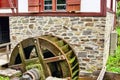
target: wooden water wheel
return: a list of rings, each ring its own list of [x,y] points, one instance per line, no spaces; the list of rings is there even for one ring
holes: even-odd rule
[[[27,71],[27,67],[31,65],[41,64],[40,65],[42,70],[40,70],[40,74],[44,76],[46,77],[51,76],[62,78],[70,77],[71,80],[78,80],[79,74],[79,65],[77,57],[74,52],[74,51],[70,45],[64,40],[58,37],[51,35],[42,35],[44,36],[29,38],[24,40],[17,44],[17,45],[13,50],[10,59],[9,67],[10,67],[14,68],[19,69],[23,72]],[[43,71],[43,74],[41,74],[42,73]]]

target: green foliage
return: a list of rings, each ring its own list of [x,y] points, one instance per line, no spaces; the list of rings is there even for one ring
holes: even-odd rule
[[[107,71],[113,72],[120,73],[120,28],[116,28],[118,29],[116,30],[118,34],[118,45],[116,50],[114,54],[115,55],[110,55],[107,62]]]
[[[117,12],[116,13],[118,18],[120,15],[120,0],[117,4]]]
[[[110,55],[108,59],[107,66],[107,71],[120,73],[120,47],[119,45],[114,55]]]
[[[0,80],[11,80],[7,77],[6,77],[0,76]]]
[[[120,26],[117,26],[117,29],[116,30],[119,37],[120,35]]]

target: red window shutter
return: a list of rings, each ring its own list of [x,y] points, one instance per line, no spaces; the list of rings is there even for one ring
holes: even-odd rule
[[[67,8],[66,6],[67,11],[80,11],[80,0],[67,0],[66,5],[67,3]]]
[[[0,8],[7,8],[16,7],[16,0],[0,0]],[[12,3],[13,6],[11,6]],[[11,2],[11,3],[10,4],[10,2]]]
[[[41,2],[40,1],[42,0],[28,0],[28,11],[31,12],[39,12],[41,8]]]
[[[0,0],[0,8],[10,8],[10,6],[8,0]]]

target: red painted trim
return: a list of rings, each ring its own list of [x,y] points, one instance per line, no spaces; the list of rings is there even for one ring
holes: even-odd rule
[[[111,2],[110,9],[113,10],[113,0],[111,0]]]
[[[45,11],[44,10],[44,0],[41,0],[41,12]],[[42,3],[43,3],[43,4],[42,5]]]
[[[114,11],[113,6],[113,0],[111,0],[110,4],[110,8],[107,8],[107,11],[111,13],[115,13],[117,11]],[[117,0],[115,2],[116,5],[114,6],[116,7],[117,4],[116,3]]]
[[[73,16],[74,18],[74,16],[79,17],[105,17],[105,15],[103,15],[100,13],[91,12],[87,13],[83,12],[72,13],[68,12],[42,12],[38,13],[20,13],[16,14],[15,12],[15,14],[9,13],[5,13],[1,14],[0,12],[0,16],[67,16],[65,17],[69,16]]]
[[[106,16],[106,13],[107,9],[106,11],[107,5],[107,0],[101,0],[101,12],[100,12],[102,16]]]
[[[117,19],[116,17],[117,17],[116,13],[116,9],[115,10],[114,19],[114,30],[117,26],[116,27]],[[115,1],[115,8],[116,8],[117,4],[117,1]]]
[[[107,12],[111,12],[110,13],[114,14],[117,13],[109,8],[107,8]]]
[[[38,7],[39,5],[39,13],[41,9],[40,8],[41,7],[40,0],[39,0]]]
[[[18,0],[16,0],[16,13],[18,13]]]
[[[57,4],[56,0],[52,0],[52,11],[56,11],[56,2]]]
[[[41,5],[41,12],[39,13],[20,13],[16,14],[8,13],[2,13],[4,14],[0,13],[0,16],[73,16],[86,17],[84,16],[89,17],[95,17],[93,16],[98,17],[105,17],[106,15],[107,8],[106,10],[107,6],[106,8],[106,0],[102,0],[100,1],[101,3],[100,2],[101,6],[100,12],[75,12],[77,13],[73,12],[72,13],[68,12],[43,12],[44,10],[44,4],[42,4]],[[43,2],[44,3],[43,0],[41,0],[41,3]]]

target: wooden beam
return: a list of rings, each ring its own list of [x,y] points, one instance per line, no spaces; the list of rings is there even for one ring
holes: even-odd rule
[[[0,17],[1,15],[2,17],[5,16],[68,16],[66,17],[71,16],[76,17],[74,16],[79,17],[104,17],[107,15],[103,15],[99,12],[45,12],[35,13],[31,13],[27,12],[29,13],[13,13],[15,14],[9,13],[0,13]]]
[[[46,63],[55,62],[63,60],[65,60],[65,58],[62,54],[61,56],[52,57],[44,59],[44,60]]]

